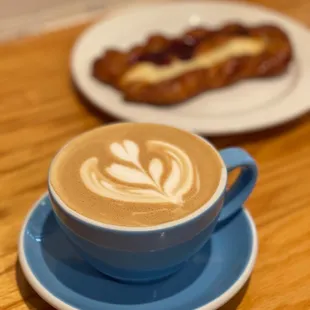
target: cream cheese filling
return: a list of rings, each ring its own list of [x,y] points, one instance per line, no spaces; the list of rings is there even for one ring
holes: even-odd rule
[[[215,48],[214,49],[203,54],[198,55],[188,60],[176,60],[168,65],[161,66],[150,62],[142,62],[138,63],[129,70],[126,73],[123,78],[123,83],[137,82],[142,81],[140,82],[156,83],[171,79],[188,72],[200,69],[206,69],[223,62],[231,58],[243,56],[254,56],[259,54],[265,49],[265,42],[260,39],[235,37],[235,38],[231,39],[224,44]]]

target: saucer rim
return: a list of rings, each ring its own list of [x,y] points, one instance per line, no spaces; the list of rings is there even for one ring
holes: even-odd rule
[[[28,223],[34,212],[39,206],[42,200],[48,198],[49,196],[48,192],[41,195],[28,212],[26,216],[20,233],[18,247],[18,257],[21,268],[28,282],[40,297],[52,306],[60,310],[80,310],[69,305],[54,295],[44,286],[39,281],[34,274],[27,260],[24,249],[24,237]],[[212,310],[217,309],[223,305],[239,292],[249,278],[255,265],[258,251],[258,236],[256,226],[250,212],[244,207],[242,209],[246,216],[251,231],[252,239],[252,245],[251,254],[248,260],[247,264],[242,273],[232,286],[214,300],[196,309],[198,310]]]

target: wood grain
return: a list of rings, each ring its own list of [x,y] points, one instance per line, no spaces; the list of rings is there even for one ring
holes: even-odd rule
[[[86,25],[76,27],[4,44],[0,48],[0,231],[0,309],[52,309],[30,287],[24,278],[17,262],[17,242],[23,219],[33,203],[46,189],[46,174],[51,159],[57,150],[69,139],[85,130],[108,121],[109,117],[97,113],[81,102],[71,83],[68,66],[70,50],[74,42]],[[253,134],[212,139],[218,148],[235,145],[246,148],[256,159],[259,165],[260,175],[258,184],[247,205],[257,224],[260,248],[256,265],[251,280],[241,293],[226,305],[222,309],[284,310],[310,310],[310,304],[310,209],[309,181],[310,163],[310,116],[308,115],[299,120],[279,128]],[[276,0],[272,1],[256,0],[261,4],[283,12],[310,26],[310,2],[306,0]]]

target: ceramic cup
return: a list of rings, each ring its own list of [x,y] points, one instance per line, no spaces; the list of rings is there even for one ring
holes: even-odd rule
[[[86,218],[69,208],[54,191],[49,180],[48,185],[49,193],[55,216],[61,228],[82,258],[95,268],[106,275],[123,281],[144,282],[163,278],[179,270],[186,262],[190,258],[204,246],[211,236],[217,223],[229,220],[242,206],[254,188],[257,177],[257,167],[252,157],[245,150],[238,148],[229,148],[218,152],[209,142],[205,141],[215,150],[222,165],[220,181],[216,190],[210,200],[193,213],[179,220],[152,227],[139,227],[133,228],[109,225]],[[238,167],[242,169],[240,175],[228,191],[227,182],[228,172]]]

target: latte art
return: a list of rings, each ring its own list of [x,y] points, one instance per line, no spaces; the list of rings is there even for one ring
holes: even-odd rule
[[[205,204],[211,198],[219,184],[223,167],[216,152],[205,140],[190,133],[171,127],[162,125],[134,123],[121,123],[98,128],[85,133],[70,142],[58,153],[51,167],[49,181],[50,185],[65,204],[78,213],[93,220],[112,225],[135,227],[145,227],[157,225],[180,219],[194,212]]]
[[[164,154],[167,162],[163,162],[161,158],[154,157],[149,159],[148,167],[143,167],[139,157],[140,153],[139,145],[130,140],[125,140],[120,143],[113,142],[109,148],[114,157],[117,162],[114,162],[104,169],[100,169],[99,165],[99,161],[97,157],[92,157],[84,161],[80,169],[80,176],[84,184],[89,190],[98,195],[103,197],[126,202],[149,203],[170,203],[176,205],[182,205],[184,201],[182,197],[194,187],[196,193],[200,187],[200,181],[199,176],[190,159],[186,153],[180,148],[172,144],[166,142],[155,140],[146,141],[145,145],[146,151],[151,150],[159,152]],[[163,173],[168,166],[170,168],[168,173]],[[123,163],[116,163],[119,161]]]

